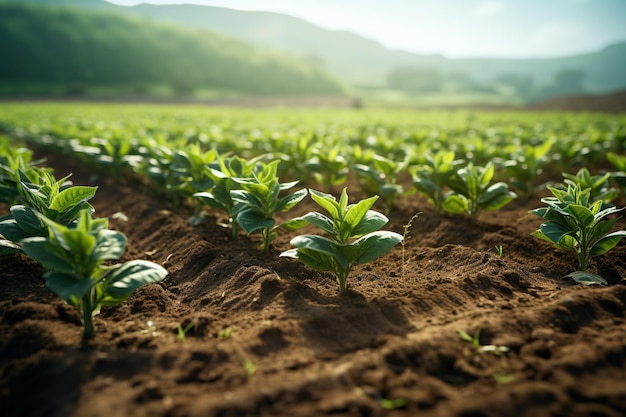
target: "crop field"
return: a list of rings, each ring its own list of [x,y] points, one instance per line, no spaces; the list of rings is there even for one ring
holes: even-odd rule
[[[622,416],[626,415],[626,226],[621,209],[626,205],[626,115],[545,112],[340,109],[246,109],[159,105],[62,103],[0,103],[0,415],[40,417],[361,416],[497,417],[502,416]]]

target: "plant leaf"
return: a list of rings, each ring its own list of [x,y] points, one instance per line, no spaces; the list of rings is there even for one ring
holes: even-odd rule
[[[97,187],[79,186],[73,186],[58,193],[51,202],[49,208],[60,213],[66,211],[74,206],[86,201],[93,197],[96,193]]]
[[[106,296],[102,301],[103,304],[109,305],[118,303],[126,298],[138,288],[146,284],[159,282],[167,276],[168,272],[164,268],[157,264],[148,261],[140,260],[133,260],[117,266],[105,275],[103,284],[105,289]]]
[[[276,221],[272,218],[268,218],[264,216],[257,211],[253,209],[244,209],[237,214],[236,220],[239,225],[249,234],[261,229],[274,227]]]
[[[353,245],[358,248],[359,255],[357,259],[355,259],[355,263],[361,264],[366,263],[376,258],[390,250],[394,246],[402,241],[403,239],[402,235],[389,231],[377,231],[364,236],[354,242]]]
[[[53,271],[45,273],[44,277],[46,281],[46,285],[49,289],[66,302],[76,307],[78,307],[81,298],[88,293],[94,284],[94,282],[88,277],[84,279],[77,279],[76,275]]]
[[[583,285],[608,285],[608,282],[602,277],[598,275],[584,271],[575,271],[565,276],[567,277],[571,277],[574,281]]]
[[[617,245],[622,238],[626,237],[626,231],[618,231],[607,235],[597,241],[592,247],[590,251],[590,256],[595,256],[604,254]]]

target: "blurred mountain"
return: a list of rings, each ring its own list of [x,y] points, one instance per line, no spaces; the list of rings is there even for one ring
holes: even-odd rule
[[[139,95],[162,95],[192,96],[200,90],[211,91],[220,95],[264,95],[341,94],[344,88],[320,67],[284,52],[264,51],[244,41],[206,30],[191,29],[118,13],[119,8],[109,8],[107,3],[81,0],[80,5],[91,4],[108,10],[90,10],[71,7],[43,7],[35,5],[0,4],[0,56],[4,57],[0,69],[0,95],[95,94],[112,94],[127,93]]]
[[[477,93],[516,97],[523,101],[532,101],[566,94],[603,93],[626,88],[626,42],[615,44],[596,52],[567,57],[536,59],[493,59],[489,58],[449,59],[440,55],[427,55],[391,50],[373,40],[345,31],[326,30],[301,19],[273,12],[242,11],[209,6],[189,5],[155,5],[143,4],[131,7],[117,6],[102,0],[21,0],[41,4],[70,4],[82,7],[99,7],[165,22],[175,23],[190,28],[213,30],[248,41],[258,46],[291,52],[304,58],[309,65],[322,66],[346,83],[364,91],[395,90],[411,95],[446,93]],[[18,0],[0,0],[5,2]]]

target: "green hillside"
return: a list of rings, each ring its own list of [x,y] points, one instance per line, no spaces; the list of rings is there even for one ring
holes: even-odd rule
[[[0,4],[0,56],[4,57],[0,69],[0,93],[7,95],[89,94],[95,92],[150,94],[160,90],[177,95],[190,95],[202,90],[244,95],[336,94],[342,92],[342,86],[319,66],[283,52],[260,50],[248,43],[206,30],[190,29],[103,10],[81,10],[68,7],[45,7],[37,5]],[[76,3],[120,11],[118,7],[95,0]]]

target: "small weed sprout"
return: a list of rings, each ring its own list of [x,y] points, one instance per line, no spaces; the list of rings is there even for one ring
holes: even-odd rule
[[[402,266],[401,275],[403,280],[405,279],[407,262],[406,259],[406,250],[405,246],[407,241],[410,237],[410,230],[412,226],[413,222],[421,213],[420,211],[412,216],[408,222],[404,225],[403,238],[401,242],[402,248],[402,253],[401,257],[402,261]]]
[[[498,355],[508,352],[510,350],[507,346],[489,345],[481,345],[479,338],[480,336],[481,329],[477,328],[475,331],[473,336],[471,336],[466,332],[462,330],[458,330],[459,336],[464,340],[470,342],[477,351],[481,353],[492,353]]]
[[[182,343],[186,342],[186,335],[194,326],[193,322],[190,322],[183,328],[181,324],[178,324],[177,329],[177,339]]]
[[[227,339],[231,337],[234,330],[233,327],[229,326],[224,329],[219,331],[218,334],[218,338],[221,339]]]
[[[250,359],[246,359],[243,363],[244,369],[245,369],[248,376],[251,377],[256,373],[257,369],[256,365]]]
[[[496,252],[498,256],[502,258],[503,256],[503,245],[501,244],[494,246]]]

